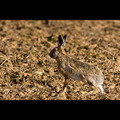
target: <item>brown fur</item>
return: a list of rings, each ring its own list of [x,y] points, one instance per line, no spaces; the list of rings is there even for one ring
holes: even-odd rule
[[[62,45],[61,43],[61,47],[59,49],[55,49],[55,51],[53,48],[53,52],[50,53],[50,56],[52,56],[52,58],[56,59],[58,65],[58,69],[61,74],[65,77],[65,81],[64,85],[63,90],[66,88],[69,77],[70,78],[83,81],[84,82],[90,86],[92,88],[91,86],[94,85],[95,87],[99,87],[100,91],[103,93],[104,91],[102,87],[103,81],[104,81],[104,77],[102,71],[97,67],[93,65],[88,64],[74,59],[66,55],[66,54]],[[55,54],[55,53],[59,53],[60,54]],[[61,40],[60,42],[62,42]],[[54,52],[54,56],[53,54]]]

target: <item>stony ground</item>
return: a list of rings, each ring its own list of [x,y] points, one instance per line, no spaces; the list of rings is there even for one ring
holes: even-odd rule
[[[48,20],[0,20],[0,99],[3,100],[120,100],[120,21],[116,20]],[[98,94],[93,94],[89,95],[83,93],[91,91],[87,85],[80,81],[76,81],[71,79],[70,78],[68,88],[66,94],[61,94],[58,96],[56,96],[58,92],[63,88],[64,78],[58,73],[56,61],[49,58],[49,53],[51,49],[57,46],[57,38],[59,34],[63,35],[67,34],[67,40],[65,48],[66,53],[70,56],[78,60],[98,66],[102,70],[104,74],[105,78],[103,86],[106,93],[103,97]]]

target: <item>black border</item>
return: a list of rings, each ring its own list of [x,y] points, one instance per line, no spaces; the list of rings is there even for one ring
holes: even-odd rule
[[[7,3],[2,4],[1,2],[0,13],[0,19],[3,20],[7,19],[8,20],[118,20],[120,19],[119,10],[119,4],[115,4],[113,1],[110,5],[110,0],[109,3],[98,2],[84,1],[85,2],[79,1],[52,1],[40,1],[40,3],[36,2],[30,2],[30,1],[26,3],[25,2],[19,2],[15,4],[12,4],[12,2],[7,2],[8,6],[5,6],[3,5]]]
[[[10,118],[21,119],[43,119],[83,119],[108,119],[113,117],[114,119],[119,118],[119,114],[120,102],[119,100],[1,100],[0,103],[0,107],[1,119],[3,115],[4,118],[8,117],[10,120]]]
[[[68,118],[75,119],[107,119],[113,117],[118,119],[119,115],[120,101],[118,100],[1,100],[0,103],[0,109],[1,116],[2,118],[2,114],[4,118],[8,116],[9,118],[9,119],[14,117],[18,119],[22,119],[26,117],[28,120],[28,118],[39,119],[70,119]]]
[[[33,110],[39,108],[37,109],[41,108],[42,110],[46,109],[46,111],[51,110],[49,109],[53,109],[55,110],[59,108],[59,109],[63,109],[64,112],[64,109],[68,109],[70,112],[71,108],[72,108],[72,109],[77,111],[77,109],[81,109],[84,110],[88,109],[87,111],[91,109],[102,109],[103,111],[106,110],[118,110],[119,112],[120,104],[120,100],[0,100],[0,106],[1,110],[3,108],[10,108],[8,109],[12,108],[16,109],[20,108],[19,109],[27,110],[25,109],[31,110],[32,107]]]

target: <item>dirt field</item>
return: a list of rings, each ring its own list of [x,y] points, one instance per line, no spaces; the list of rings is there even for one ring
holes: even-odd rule
[[[48,20],[4,20],[0,20],[0,100],[120,100],[120,21],[114,20]],[[90,94],[92,95],[82,94],[85,92],[89,92],[90,90],[89,86],[80,81],[77,81],[70,79],[68,87],[66,94],[62,94],[58,97],[53,97],[58,94],[56,93],[62,89],[64,81],[64,78],[58,73],[56,61],[52,59],[50,59],[49,54],[50,50],[57,45],[57,38],[59,34],[63,35],[67,34],[67,40],[65,48],[66,53],[70,56],[78,60],[98,66],[103,72],[105,78],[103,86],[106,93],[103,97],[98,94]]]

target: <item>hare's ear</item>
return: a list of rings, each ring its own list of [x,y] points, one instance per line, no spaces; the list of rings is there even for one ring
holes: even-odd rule
[[[66,35],[62,37],[60,36],[62,35],[59,35],[58,40],[58,45],[59,49],[60,47],[65,45],[66,41]]]
[[[63,38],[65,41],[66,43],[66,35],[64,35]]]

